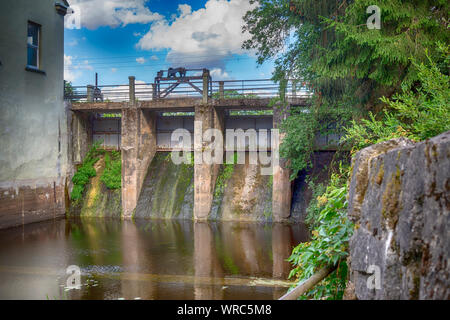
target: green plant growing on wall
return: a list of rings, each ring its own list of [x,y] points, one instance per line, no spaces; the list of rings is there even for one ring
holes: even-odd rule
[[[96,176],[96,171],[94,167],[95,163],[99,160],[99,155],[101,155],[104,151],[100,149],[101,142],[96,142],[91,148],[86,155],[84,160],[82,164],[74,175],[72,179],[74,185],[73,189],[71,193],[71,200],[76,202],[81,199],[85,188],[85,185],[89,183],[89,179]]]
[[[105,185],[108,189],[112,190],[121,189],[121,173],[122,169],[121,162],[121,156],[120,152],[116,151],[112,151],[111,154],[106,153],[105,158],[105,169],[100,179]]]
[[[306,294],[300,298],[305,299],[311,298],[318,299],[342,299],[346,284],[347,276],[347,265],[345,259],[348,254],[348,246],[349,240],[353,232],[353,224],[347,219],[347,184],[343,181],[346,181],[348,170],[344,170],[339,174],[333,174],[330,183],[326,189],[326,191],[319,199],[320,204],[323,208],[317,218],[317,227],[312,233],[312,241],[303,243],[295,247],[289,260],[294,265],[294,269],[290,272],[290,277],[296,277],[299,282],[303,281],[311,277],[314,273],[323,268],[332,265],[337,265],[337,269],[333,272],[325,279]]]
[[[319,226],[319,222],[318,222],[320,214],[324,207],[324,195],[326,191],[326,186],[322,183],[316,183],[309,178],[308,183],[309,188],[312,192],[312,198],[306,210],[306,216],[305,221],[311,230],[313,230]]]

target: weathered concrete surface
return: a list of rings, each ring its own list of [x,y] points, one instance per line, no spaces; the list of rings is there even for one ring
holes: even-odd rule
[[[63,71],[64,17],[55,10],[55,1],[51,0],[36,1],[19,0],[15,1],[0,1],[0,61],[0,104],[1,108],[0,127],[0,228],[4,228],[47,219],[64,214],[64,190],[67,165],[67,124],[63,96]],[[27,55],[27,26],[28,20],[42,25],[43,36],[41,38],[39,69],[46,73],[26,71]]]
[[[214,186],[215,182],[214,177],[214,165],[205,163],[202,158],[202,152],[208,147],[209,143],[205,141],[201,138],[206,130],[213,128],[214,122],[213,108],[209,105],[200,105],[195,108],[194,144],[194,219],[199,221],[208,219],[211,210],[213,197]]]
[[[152,100],[139,102],[139,108],[157,110],[184,111],[193,111],[195,107],[203,105],[204,103],[202,98],[168,98],[166,99]],[[247,98],[237,99],[234,98],[230,99],[209,99],[208,104],[213,107],[224,110],[229,109],[244,110],[267,109],[271,109],[271,98]],[[83,102],[81,103],[74,103],[72,107],[72,111],[96,111],[111,112],[123,110],[129,107],[128,102]],[[309,100],[305,98],[293,98],[288,100],[289,105],[294,106],[308,106]]]
[[[72,104],[71,109],[72,111],[89,112],[112,112],[110,113],[117,112],[121,112],[121,110],[126,109],[130,106],[129,105],[128,102],[82,102],[78,103],[78,102]]]
[[[219,179],[221,186],[217,182],[215,185],[213,205],[210,216],[210,220],[229,221],[258,221],[273,222],[272,207],[272,177],[268,175],[261,175],[261,168],[264,167],[260,162],[251,165],[249,153],[245,153],[245,164],[229,164],[226,166],[232,166],[232,172],[228,172],[229,176],[224,180],[225,176],[223,176],[224,171],[219,172],[221,179]]]
[[[81,164],[85,156],[91,147],[93,142],[92,121],[92,116],[87,113],[75,112],[71,112],[70,131],[71,142],[70,147],[70,151],[71,151],[69,155],[73,164]]]
[[[148,111],[136,108],[128,108],[122,110],[122,144],[121,148],[122,152],[122,198],[123,218],[127,219],[131,218],[136,207],[139,197],[143,182],[147,173],[147,169],[156,152],[156,115]]]
[[[290,178],[290,172],[287,161],[281,158],[279,160],[279,165],[274,165],[273,180],[272,209],[273,217],[274,221],[283,221],[289,218],[291,214],[292,186]],[[289,107],[283,109],[277,106],[274,106],[273,111],[273,128],[278,129],[283,120],[289,115]],[[284,133],[280,133],[280,140],[278,145],[273,145],[272,150],[275,156],[279,156],[279,148],[285,135]]]
[[[63,179],[57,180],[40,178],[33,180],[25,180],[10,182],[4,182],[0,183],[0,202],[1,206],[0,219],[0,229],[11,227],[47,220],[64,216],[65,212],[64,183]]]
[[[450,240],[449,235],[450,187],[450,131],[439,136],[423,142],[415,144],[405,139],[397,139],[372,146],[361,151],[354,158],[349,197],[349,216],[356,226],[355,232],[350,242],[350,254],[351,272],[349,288],[354,288],[354,295],[359,299],[450,299],[449,266]],[[381,273],[380,289],[369,289],[367,284],[369,276],[368,269],[370,265],[379,266]],[[347,292],[347,296],[352,296],[352,292]]]
[[[224,140],[222,141],[226,141],[225,140],[224,134],[226,125],[225,123],[225,119],[226,115],[224,110],[220,110],[217,108],[213,108],[213,123],[214,129],[215,129],[219,130],[222,134]],[[215,164],[213,167],[213,181],[216,181],[217,177],[218,177],[221,166],[220,164]]]
[[[142,218],[149,219],[193,219],[194,187],[194,168],[193,164],[184,164],[176,165],[172,160],[170,152],[158,152],[154,157],[148,169],[147,175],[144,181],[134,217],[136,219]]]

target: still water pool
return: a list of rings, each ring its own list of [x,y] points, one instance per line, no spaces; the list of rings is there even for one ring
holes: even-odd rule
[[[243,223],[222,222],[218,223],[194,223],[190,221],[170,221],[154,220],[132,221],[78,219],[51,221],[0,231],[0,299],[195,299],[276,299],[285,293],[291,284],[288,280],[290,265],[287,261],[293,246],[308,239],[307,229],[302,225]],[[78,284],[77,279],[66,273],[69,266],[76,266],[81,272],[79,279],[80,289],[70,289],[74,284]]]

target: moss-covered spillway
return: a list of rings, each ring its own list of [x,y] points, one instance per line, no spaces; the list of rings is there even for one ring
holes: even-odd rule
[[[242,221],[272,221],[272,177],[261,175],[261,165],[248,165],[248,158],[245,164],[224,164],[219,171],[215,187],[213,204],[209,220]],[[194,195],[194,164],[175,165],[172,161],[170,152],[161,152],[156,154],[149,167],[147,175],[144,181],[134,218],[179,219],[193,219]]]
[[[272,221],[272,176],[261,175],[261,164],[249,164],[248,154],[247,153],[245,164],[223,164],[217,179],[215,187],[213,205],[211,215],[211,220],[236,221]]]
[[[185,164],[177,165],[173,163],[170,152],[158,152],[150,164],[147,175],[144,181],[134,217],[136,218],[193,219],[194,189],[194,168],[193,164]]]

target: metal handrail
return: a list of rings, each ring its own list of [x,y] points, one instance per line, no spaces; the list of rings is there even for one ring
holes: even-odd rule
[[[244,80],[236,80],[210,81],[208,92],[209,98],[219,98],[223,95],[248,98],[248,95],[259,97],[278,96],[280,85],[271,79],[246,79]],[[115,85],[81,86],[72,86],[73,93],[64,92],[64,98],[80,102],[102,100],[124,102],[129,101],[130,84],[119,84]],[[178,98],[186,96],[194,97],[202,97],[201,90],[196,89],[188,83],[180,83],[177,89],[173,88],[173,82],[160,82],[157,84],[160,92],[169,92],[173,98]],[[303,97],[311,95],[310,91],[302,79],[289,79],[285,89],[285,95],[289,97]],[[134,94],[137,99],[146,100],[150,100],[154,99],[155,83],[134,83]],[[189,82],[196,85],[202,84],[202,81],[193,80]],[[160,97],[164,99],[167,95]]]

